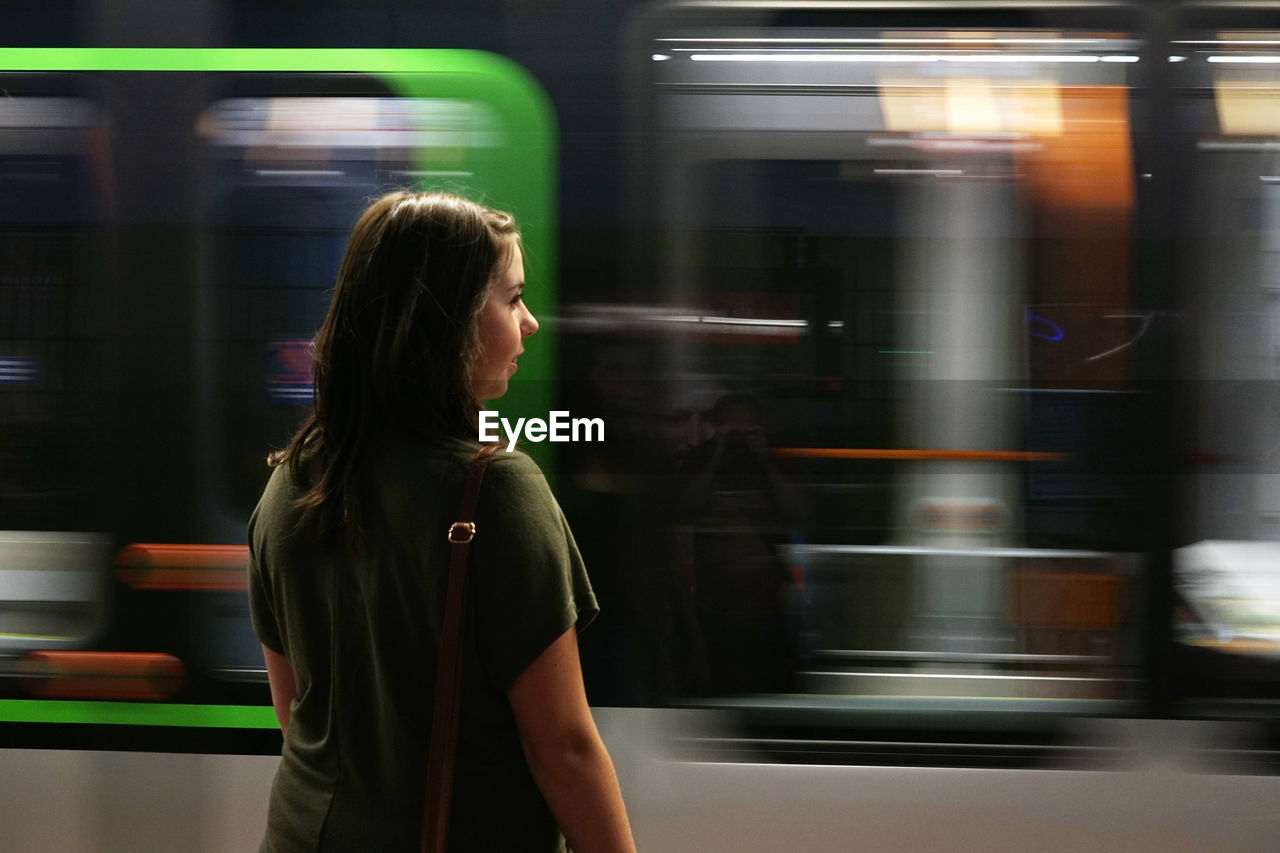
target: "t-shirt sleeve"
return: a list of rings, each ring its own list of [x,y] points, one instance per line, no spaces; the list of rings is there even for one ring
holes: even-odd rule
[[[259,523],[259,518],[262,508],[261,502],[251,516],[248,528],[248,594],[251,625],[261,643],[281,655],[285,654],[274,606],[269,573],[263,564],[266,549]]]
[[[499,453],[485,475],[476,514],[476,533],[471,549],[478,645],[487,676],[494,687],[504,691],[535,659],[571,626],[580,631],[592,621],[599,610],[578,549],[562,512],[540,470],[526,455]]]

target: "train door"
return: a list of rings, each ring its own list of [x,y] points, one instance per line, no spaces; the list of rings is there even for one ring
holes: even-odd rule
[[[783,705],[799,707],[816,694],[848,711],[847,724],[868,708],[1062,710],[1051,699],[1113,710],[1139,698],[1140,552],[1148,546],[1133,510],[1143,501],[1141,432],[1133,365],[1142,360],[1150,312],[1130,294],[1135,184],[1133,89],[1142,45],[1133,11],[1120,6],[1079,10],[917,4],[822,9],[804,4],[717,11],[698,4],[675,4],[653,14],[636,49],[637,109],[646,135],[647,217],[660,223],[650,254],[662,306],[649,320],[668,331],[672,385],[707,387],[710,399],[748,397],[769,441],[761,483],[785,480],[791,502],[772,492],[758,523],[735,521],[771,544],[787,565],[776,585],[777,654],[795,663]],[[746,607],[738,593],[753,580],[722,567],[704,572],[698,543],[731,515],[686,518],[691,582],[704,630],[719,631]],[[759,692],[730,677],[716,682],[712,659],[712,693]],[[724,479],[725,507],[745,488]],[[721,428],[725,414],[707,404],[703,417]],[[747,665],[730,650],[720,661],[729,670]]]

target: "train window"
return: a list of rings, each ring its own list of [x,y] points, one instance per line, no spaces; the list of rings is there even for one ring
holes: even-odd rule
[[[104,533],[108,472],[109,392],[100,216],[103,202],[104,116],[99,104],[76,80],[5,76],[6,97],[0,103],[0,589],[0,660],[9,661],[29,650],[74,648],[100,634],[108,618],[110,539]],[[14,679],[0,677],[0,697],[11,695]]]
[[[94,101],[77,97],[25,96],[9,97],[0,109],[0,180],[5,190],[0,197],[0,235],[4,265],[0,289],[0,385],[5,484],[0,524],[12,529],[59,529],[72,505],[80,530],[101,526],[99,481],[93,448],[102,410],[89,395],[102,384],[95,372],[104,357],[101,324],[96,322],[101,306],[101,251],[97,219],[103,178],[93,166],[102,155],[102,117]]]
[[[752,25],[656,24],[643,47],[646,89],[637,97],[654,140],[643,161],[653,180],[647,215],[662,223],[653,253],[668,338],[669,412],[698,399],[700,432],[675,448],[675,550],[690,597],[688,623],[702,671],[677,682],[689,691],[675,701],[734,707],[766,731],[913,725],[926,718],[946,729],[965,727],[993,712],[1006,720],[1088,713],[1132,713],[1142,693],[1139,653],[1144,540],[1126,522],[1146,498],[1139,398],[1131,366],[1142,358],[1152,314],[1133,303],[1130,248],[1135,201],[1132,83],[1142,44],[1125,30],[1005,27],[852,26],[857,13],[825,19],[816,11],[802,28],[780,18]]]
[[[1192,427],[1185,447],[1189,473],[1177,551],[1174,555],[1176,668],[1183,674],[1183,712],[1192,716],[1276,720],[1280,715],[1280,615],[1277,566],[1280,558],[1280,459],[1275,452],[1280,398],[1280,322],[1280,89],[1280,31],[1242,6],[1206,9],[1188,17],[1173,52],[1181,132],[1177,141],[1187,163],[1186,210],[1195,213],[1178,223],[1186,240],[1187,315],[1194,325],[1196,346],[1184,360]]]

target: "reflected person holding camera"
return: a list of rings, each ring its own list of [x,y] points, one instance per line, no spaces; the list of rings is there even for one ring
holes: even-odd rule
[[[706,645],[709,692],[716,695],[789,690],[795,668],[795,655],[785,627],[784,602],[790,579],[783,549],[799,516],[797,495],[771,459],[757,401],[747,394],[730,394],[717,401],[711,412],[713,436],[693,449],[686,460],[680,502],[681,516],[691,526],[694,594],[699,622]]]

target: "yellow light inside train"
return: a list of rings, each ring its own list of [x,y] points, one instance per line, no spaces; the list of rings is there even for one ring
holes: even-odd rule
[[[1220,132],[1225,135],[1262,136],[1280,134],[1280,82],[1260,80],[1232,80],[1219,78],[1214,82],[1214,96],[1218,114]]]
[[[880,104],[886,129],[896,132],[943,132],[961,135],[1024,134],[1043,136],[1062,135],[1064,126],[1059,87],[1056,81],[1046,79],[996,84],[985,78],[951,78],[940,82],[897,78],[880,81]]]
[[[964,135],[1002,132],[1005,128],[991,83],[983,79],[951,78],[946,81],[946,125],[950,132]]]
[[[882,79],[879,88],[879,102],[885,127],[893,132],[916,132],[939,131],[945,129],[946,106],[944,92],[940,86],[919,81],[900,79]]]
[[[1007,111],[1011,131],[1043,136],[1058,136],[1064,133],[1064,122],[1059,85],[1053,80],[1039,80],[1012,87],[1007,94]]]
[[[1220,133],[1231,136],[1267,136],[1280,134],[1280,73],[1268,66],[1280,65],[1280,53],[1275,52],[1280,43],[1280,33],[1264,31],[1221,31],[1209,46],[1217,54],[1207,57],[1207,62],[1216,66],[1213,88]]]
[[[311,132],[328,133],[339,131],[359,131],[379,128],[380,104],[378,100],[366,98],[276,97],[268,100],[269,117],[264,125],[268,131],[294,134]]]

